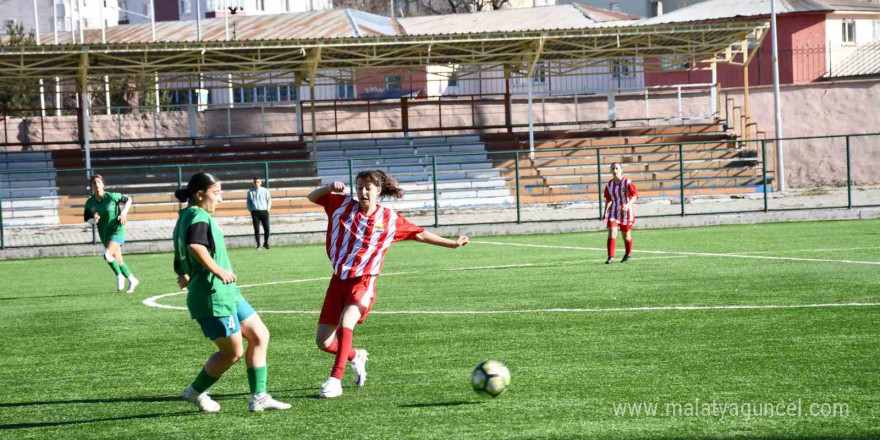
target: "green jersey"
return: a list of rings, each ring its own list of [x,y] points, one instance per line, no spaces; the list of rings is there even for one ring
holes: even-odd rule
[[[239,304],[243,299],[236,283],[226,284],[198,262],[188,248],[189,244],[200,244],[207,248],[210,255],[219,267],[232,272],[232,266],[227,254],[224,235],[209,213],[201,208],[191,206],[180,211],[178,220],[173,233],[174,257],[174,270],[179,275],[188,275],[190,279],[188,286],[187,307],[193,319],[230,316],[235,314]]]
[[[86,201],[84,212],[84,221],[92,219],[95,213],[99,214],[100,218],[96,225],[99,236],[105,248],[113,237],[125,241],[125,226],[119,223],[118,218],[122,211],[118,204],[128,202],[128,198],[119,193],[105,192],[103,197],[99,201],[94,194]]]

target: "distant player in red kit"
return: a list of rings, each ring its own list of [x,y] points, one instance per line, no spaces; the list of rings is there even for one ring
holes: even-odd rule
[[[455,241],[440,237],[408,221],[392,209],[376,204],[380,197],[400,198],[404,194],[396,180],[381,170],[361,171],[356,177],[356,198],[342,195],[345,190],[344,183],[338,182],[316,189],[307,196],[310,201],[323,206],[328,216],[326,243],[327,253],[333,267],[333,275],[326,293],[317,328],[316,341],[319,349],[336,355],[331,375],[323,385],[319,397],[326,398],[339,397],[343,392],[341,382],[346,362],[350,362],[357,386],[363,386],[366,378],[366,364],[368,353],[365,349],[352,349],[352,336],[355,325],[363,322],[371,309],[376,296],[375,286],[376,278],[381,272],[384,257],[389,247],[395,242],[408,239],[449,248],[457,248],[468,244],[468,238],[462,235]]]
[[[602,221],[607,223],[608,233],[607,246],[608,258],[605,263],[610,264],[614,262],[617,234],[619,228],[623,233],[626,252],[621,262],[627,262],[631,257],[633,247],[631,232],[632,227],[635,222],[635,218],[632,205],[638,197],[637,189],[630,179],[623,177],[622,166],[618,163],[612,163],[611,170],[613,177],[606,186],[604,196],[607,204]]]

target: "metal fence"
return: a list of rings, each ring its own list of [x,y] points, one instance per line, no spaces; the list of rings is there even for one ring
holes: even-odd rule
[[[536,196],[536,191],[547,191],[546,185],[535,174],[526,150],[478,151],[323,158],[305,160],[156,165],[83,169],[0,170],[0,248],[96,243],[96,234],[81,225],[71,240],[8,242],[3,221],[17,208],[28,209],[27,204],[52,202],[35,208],[82,219],[82,203],[65,205],[64,199],[88,197],[86,176],[91,173],[103,174],[114,192],[113,181],[127,177],[135,181],[122,190],[164,212],[178,203],[170,194],[184,185],[189,174],[198,171],[211,171],[224,182],[224,191],[241,192],[255,175],[263,177],[268,188],[291,191],[284,199],[293,214],[305,203],[303,191],[329,181],[341,180],[353,187],[353,177],[359,169],[380,167],[388,169],[410,188],[407,197],[391,205],[422,226],[454,226],[585,220],[600,220],[603,210],[602,188],[610,178],[608,164],[621,161],[626,173],[636,173],[643,165],[626,158],[642,147],[667,155],[665,172],[674,175],[663,185],[651,187],[638,217],[656,217],[731,214],[799,210],[879,207],[880,201],[871,185],[877,185],[877,171],[880,167],[880,133],[724,141],[726,147],[748,153],[736,162],[753,162],[751,169],[757,177],[750,193],[711,204],[712,199],[691,196],[712,193],[722,187],[717,184],[703,186],[709,178],[697,176],[694,166],[704,159],[691,159],[689,154],[711,141],[642,144],[586,148],[540,148],[538,160],[578,157],[584,161],[571,178],[577,181],[579,172],[588,178],[559,186],[573,194],[567,202]],[[768,183],[776,178],[775,155],[776,142],[782,142],[787,151],[801,151],[801,156],[787,155],[788,182],[810,179],[782,199],[776,196]],[[324,219],[315,215],[314,227],[273,226],[275,234],[317,233],[325,230]],[[27,197],[28,187],[49,188],[48,182],[75,182],[55,186],[55,196]],[[140,236],[131,233],[136,227],[129,227],[129,242],[165,240],[168,236]],[[44,233],[43,228],[16,228],[17,233],[26,235]],[[231,232],[228,236],[248,236],[250,232]],[[232,204],[238,203],[241,211],[242,198],[231,197]],[[63,186],[66,194],[56,193]]]

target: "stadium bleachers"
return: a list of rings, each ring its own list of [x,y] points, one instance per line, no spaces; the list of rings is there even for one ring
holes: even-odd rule
[[[489,145],[492,150],[521,150],[519,167],[522,203],[567,203],[597,200],[602,187],[611,178],[609,168],[611,163],[618,162],[622,164],[626,175],[635,182],[642,197],[679,196],[681,185],[680,166],[684,168],[684,186],[686,195],[733,194],[750,193],[762,189],[762,173],[758,151],[747,143],[735,142],[735,136],[728,133],[722,124],[690,124],[675,126],[614,129],[585,132],[536,133],[534,162],[528,159],[528,138],[522,134],[490,135]],[[495,165],[511,178],[515,172],[513,158],[507,155],[496,158]],[[683,157],[680,163],[677,143],[682,143]],[[589,148],[578,150],[564,150],[571,148]],[[773,175],[768,174],[768,184]]]
[[[2,199],[3,219],[5,225],[15,226],[57,224],[59,220],[59,198],[57,182],[57,173],[52,171],[53,166],[52,153],[48,151],[27,151],[19,152],[0,153],[0,171],[4,172],[0,177],[0,199]],[[23,173],[23,171],[35,171]]]
[[[537,132],[534,162],[528,158],[528,136],[524,133],[337,140],[319,140],[316,153],[306,141],[231,145],[175,146],[91,150],[92,166],[105,177],[109,190],[126,193],[137,199],[129,217],[134,220],[174,219],[179,205],[171,193],[194,172],[204,170],[216,174],[224,182],[224,201],[219,210],[220,216],[246,216],[246,193],[254,177],[268,174],[274,214],[320,213],[320,209],[307,201],[306,196],[314,187],[337,180],[348,182],[352,174],[364,169],[381,168],[399,179],[407,195],[402,200],[386,202],[397,209],[433,209],[435,197],[439,208],[478,206],[509,206],[516,203],[514,155],[518,154],[521,203],[568,203],[597,200],[600,188],[610,179],[608,165],[619,161],[644,197],[679,196],[681,184],[679,168],[683,164],[685,194],[733,194],[759,191],[763,182],[759,151],[739,141],[720,124],[687,124],[678,126],[638,127],[571,132]],[[2,170],[16,169],[47,170],[39,173],[3,177],[2,181],[4,222],[8,224],[49,224],[82,222],[82,208],[89,193],[83,171],[59,171],[85,167],[82,150],[73,149],[48,152],[2,153]],[[677,143],[683,143],[684,156],[680,165]]]

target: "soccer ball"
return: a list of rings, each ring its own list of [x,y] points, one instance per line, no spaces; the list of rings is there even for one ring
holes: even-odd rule
[[[476,365],[471,374],[471,384],[473,388],[478,394],[494,398],[499,396],[507,389],[510,384],[510,374],[508,369],[503,363],[493,360],[486,360]]]

